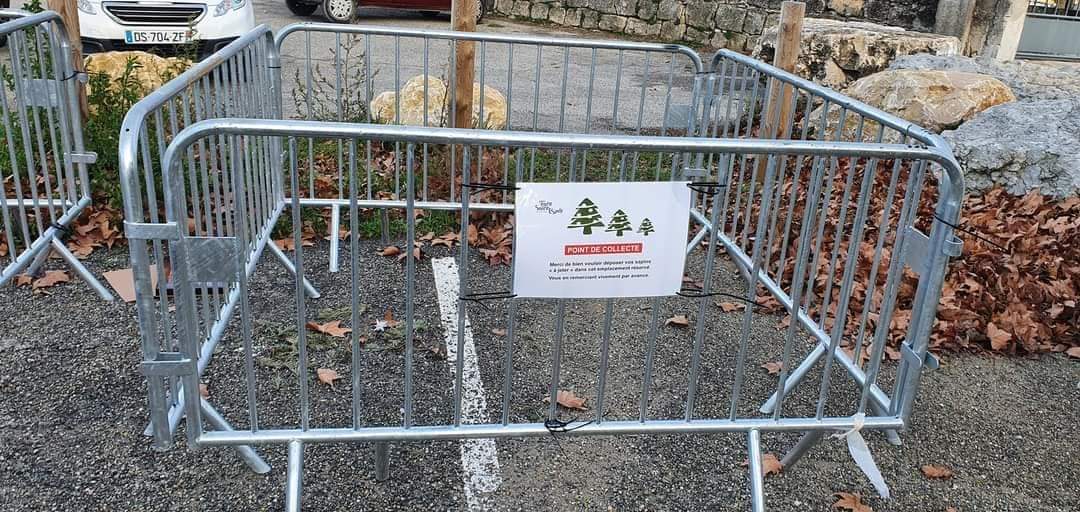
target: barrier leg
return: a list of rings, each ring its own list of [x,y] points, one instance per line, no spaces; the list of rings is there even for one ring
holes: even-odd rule
[[[264,474],[270,471],[270,466],[257,453],[254,449],[249,446],[243,445],[233,447],[241,458],[249,467],[254,472],[258,474]],[[234,430],[224,417],[206,400],[202,399],[200,404],[203,416],[215,431],[232,431]]]
[[[329,272],[334,273],[339,272],[339,250],[340,212],[339,206],[335,205],[331,207],[330,241]]]
[[[267,245],[271,250],[271,252],[286,269],[295,276],[297,274],[296,269],[293,263],[290,259],[275,243],[268,243]],[[320,294],[308,280],[303,276],[303,284],[305,291],[310,298],[319,298]]]
[[[289,443],[286,496],[286,512],[299,512],[301,507],[304,448],[302,441],[294,440]]]
[[[375,463],[375,471],[376,481],[382,482],[389,479],[389,443],[385,442],[377,442],[375,445],[376,454]]]
[[[781,462],[786,473],[793,466],[814,446],[821,440],[824,435],[824,431],[818,430],[805,432],[795,446],[785,454]]]
[[[827,349],[818,343],[813,350],[788,377],[783,390],[785,396],[793,390],[806,376],[811,368],[827,353]],[[766,402],[760,407],[760,412],[764,414],[772,414],[778,400],[778,396],[775,391]]]
[[[103,299],[107,301],[112,301],[116,299],[108,290],[77,258],[60,240],[53,238],[51,242],[53,248],[66,262],[71,269]],[[49,251],[46,250],[41,252],[47,258]]]
[[[749,474],[751,497],[751,508],[752,512],[765,512],[765,502],[761,455],[760,437],[760,433],[757,429],[749,431],[748,436],[749,466]]]

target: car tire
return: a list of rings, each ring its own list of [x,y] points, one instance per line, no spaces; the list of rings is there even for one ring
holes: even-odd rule
[[[476,22],[478,25],[486,13],[487,6],[485,0],[475,0],[477,4]]]
[[[325,16],[331,21],[339,23],[352,23],[355,19],[357,15],[357,5],[355,0],[324,0],[322,5]]]
[[[318,9],[319,5],[318,3],[307,3],[300,0],[285,0],[285,2],[290,11],[295,15],[302,16],[310,16]]]

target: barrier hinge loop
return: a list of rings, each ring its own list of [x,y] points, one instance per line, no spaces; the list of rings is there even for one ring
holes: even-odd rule
[[[150,361],[143,361],[140,365],[140,372],[146,376],[173,376],[177,377],[195,374],[195,366],[192,360],[184,357],[181,353],[175,352],[159,352],[154,360]]]

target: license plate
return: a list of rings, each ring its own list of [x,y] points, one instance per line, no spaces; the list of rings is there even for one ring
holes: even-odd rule
[[[129,31],[125,31],[125,41],[129,44],[183,44],[191,41],[191,35],[190,31]]]

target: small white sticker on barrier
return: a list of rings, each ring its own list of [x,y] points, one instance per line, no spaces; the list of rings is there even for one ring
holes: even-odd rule
[[[514,292],[518,297],[567,298],[645,297],[673,295],[681,289],[689,222],[690,192],[686,182],[635,182],[631,183],[519,183],[515,205],[516,236]]]

